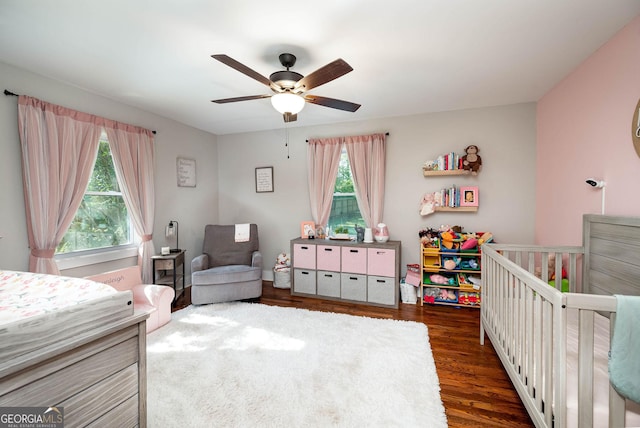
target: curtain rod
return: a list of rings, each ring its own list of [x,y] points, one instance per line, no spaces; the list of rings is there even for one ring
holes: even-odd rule
[[[6,89],[4,89],[4,95],[9,96],[19,96],[19,95],[12,92]],[[151,131],[155,136],[156,132],[155,130],[154,130]]]
[[[391,134],[389,132],[385,132],[385,135],[388,136]],[[305,140],[307,142],[310,140],[307,140],[309,139]]]

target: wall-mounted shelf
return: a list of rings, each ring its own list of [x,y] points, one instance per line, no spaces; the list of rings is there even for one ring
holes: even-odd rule
[[[478,207],[468,207],[464,206],[466,207],[435,207],[435,211],[448,212],[476,212],[478,211]]]
[[[446,170],[424,170],[423,168],[423,176],[427,177],[428,176],[452,176],[471,175],[471,171],[466,170],[462,169]]]

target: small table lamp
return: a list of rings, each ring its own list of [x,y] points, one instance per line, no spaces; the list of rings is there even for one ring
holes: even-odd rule
[[[174,220],[171,220],[166,228],[165,233],[166,238],[171,238],[175,236],[176,243],[176,247],[170,250],[171,253],[177,253],[181,251],[179,248],[178,243],[178,222]]]

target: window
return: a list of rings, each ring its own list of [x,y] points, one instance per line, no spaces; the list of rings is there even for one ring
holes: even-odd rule
[[[332,206],[328,225],[330,229],[335,232],[337,227],[347,227],[349,235],[356,235],[355,224],[365,228],[365,223],[358,207],[354,189],[354,184],[349,159],[347,153],[346,148],[342,148],[338,172],[335,185]]]
[[[56,254],[66,254],[81,251],[103,249],[126,245],[133,243],[133,228],[116,177],[113,161],[106,134],[103,134],[100,140],[98,154],[89,184],[77,213],[68,230],[56,250]]]

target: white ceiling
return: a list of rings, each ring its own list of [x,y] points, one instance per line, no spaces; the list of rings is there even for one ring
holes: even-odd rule
[[[219,105],[209,102],[213,99],[270,93],[267,87],[209,57],[222,52],[266,76],[281,68],[277,55],[286,51],[299,57],[293,70],[305,75],[340,57],[349,63],[355,70],[308,93],[360,103],[363,107],[353,113],[307,104],[292,127],[536,101],[640,12],[640,0],[326,0],[320,1],[246,0],[0,0],[0,61],[37,73],[215,134],[224,134],[280,128],[285,124],[267,99]]]

